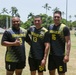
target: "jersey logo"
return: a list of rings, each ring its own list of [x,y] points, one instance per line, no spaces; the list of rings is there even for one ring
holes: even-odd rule
[[[43,66],[39,66],[39,71],[43,71],[44,69],[44,67]]]
[[[62,37],[60,38],[64,38],[63,30],[66,25],[62,24],[61,23],[59,30],[53,31],[55,30],[52,30],[54,25],[50,26],[50,30],[51,28],[50,32],[52,35],[52,40],[56,40],[56,36],[58,33],[58,35]]]
[[[33,41],[36,42],[37,42],[37,37],[33,37]]]

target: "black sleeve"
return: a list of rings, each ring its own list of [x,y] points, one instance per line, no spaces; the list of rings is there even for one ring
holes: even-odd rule
[[[5,31],[2,37],[2,41],[1,39],[2,43],[4,41],[9,41],[12,36],[11,35],[8,31]]]
[[[64,27],[63,31],[64,35],[65,36],[69,36],[70,35],[70,31],[68,27]]]
[[[46,32],[44,38],[44,43],[49,42],[50,42],[50,37],[49,32]]]
[[[31,34],[30,29],[27,30],[28,34]]]
[[[25,41],[27,42],[31,42],[30,35],[29,37],[29,32],[28,30],[26,36]]]

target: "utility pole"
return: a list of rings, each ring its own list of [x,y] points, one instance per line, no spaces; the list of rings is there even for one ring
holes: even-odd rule
[[[10,29],[12,26],[12,18],[10,16]]]
[[[68,0],[66,0],[66,24],[67,26],[67,22],[68,10]]]
[[[8,17],[6,17],[6,29],[8,29]]]

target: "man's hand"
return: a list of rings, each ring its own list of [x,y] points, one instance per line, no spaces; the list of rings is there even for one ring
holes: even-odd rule
[[[19,40],[20,39],[16,39],[14,43],[14,46],[20,46],[21,44]]]
[[[64,64],[65,63],[69,62],[69,56],[67,55],[66,54],[63,60]]]
[[[41,62],[41,66],[43,66],[44,67],[46,63],[46,60],[44,58]]]

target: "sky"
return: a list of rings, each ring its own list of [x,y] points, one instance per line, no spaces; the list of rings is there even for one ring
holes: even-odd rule
[[[44,6],[47,2],[48,4],[51,8],[48,12],[47,10],[47,15],[52,16],[53,15],[53,11],[51,11],[57,7],[59,8],[60,11],[61,9],[62,13],[64,10],[65,14],[64,17],[66,20],[66,0],[0,0],[0,13],[4,7],[5,8],[9,10],[7,11],[10,11],[12,6],[16,7],[18,10],[19,15],[20,13],[20,17],[23,22],[27,21],[27,18],[30,12],[31,14],[31,12],[35,15],[37,15],[41,13],[44,14],[46,13],[46,10],[41,6]],[[73,17],[70,19],[75,20],[76,20],[76,17],[75,19],[74,15],[76,15],[76,0],[68,0],[67,7],[67,20],[69,20],[69,15],[70,15]]]

